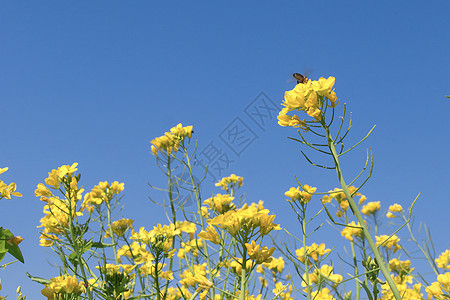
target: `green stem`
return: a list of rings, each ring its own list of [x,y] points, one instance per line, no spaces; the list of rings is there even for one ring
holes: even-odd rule
[[[308,265],[309,261],[308,254],[308,250],[306,242],[306,206],[303,206],[301,220],[302,218],[302,232],[303,238],[304,258],[304,270],[306,278],[307,296],[309,300],[311,299],[311,289],[309,279],[309,269]]]
[[[373,240],[356,203],[352,197],[344,180],[340,166],[338,156],[336,151],[334,142],[331,136],[329,129],[326,124],[322,121],[322,125],[326,132],[327,139],[328,145],[333,157],[336,170],[341,186],[346,197],[354,214],[363,230],[363,233],[368,242],[371,249],[379,266],[381,271],[389,285],[393,293],[396,300],[401,300],[401,297],[397,288],[395,284],[390,275],[390,273],[380,253]]]
[[[116,265],[117,264],[119,264],[119,261],[117,257],[117,250],[116,248],[114,234],[112,226],[111,213],[111,209],[110,202],[108,201],[106,202],[107,208],[108,227],[108,229],[112,244],[113,244],[113,251]]]
[[[187,149],[186,149],[183,144],[183,149],[185,154],[187,167],[188,167],[190,178],[193,188],[196,199],[198,211],[199,212],[202,230],[205,230],[205,223],[204,218],[202,214],[201,209],[200,195],[196,185],[196,183],[193,176],[192,167]],[[209,273],[209,280],[214,283],[213,273],[212,271],[210,257],[208,251],[207,243],[203,243],[203,250],[205,254],[206,258],[207,267],[210,272]],[[214,299],[215,295],[215,293],[214,289],[210,289],[210,295],[211,299]]]

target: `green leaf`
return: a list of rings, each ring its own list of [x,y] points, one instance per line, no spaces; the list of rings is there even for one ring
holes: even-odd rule
[[[15,244],[7,241],[5,245],[6,247],[6,248],[10,254],[21,262],[24,263],[24,261],[23,256],[19,247]]]
[[[0,262],[2,260],[8,251],[6,250],[0,250]]]
[[[33,281],[43,284],[50,284],[50,280],[44,279],[45,278],[35,277],[31,275],[27,272],[26,275]]]

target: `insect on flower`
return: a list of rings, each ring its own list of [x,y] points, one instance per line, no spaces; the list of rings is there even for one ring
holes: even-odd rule
[[[294,73],[293,75],[294,79],[295,79],[297,80],[297,84],[302,83],[306,83],[308,80],[309,79],[305,76],[299,73]]]

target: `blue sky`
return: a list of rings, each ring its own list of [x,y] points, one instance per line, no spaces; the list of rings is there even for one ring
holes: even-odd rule
[[[10,167],[1,177],[6,182],[15,181],[24,197],[1,201],[1,225],[26,238],[21,245],[26,265],[15,264],[0,272],[4,294],[14,295],[17,285],[21,284],[25,293],[34,300],[42,287],[26,279],[25,272],[48,278],[57,275],[57,270],[48,265],[58,260],[49,250],[38,246],[38,228],[43,205],[34,195],[35,186],[43,181],[49,171],[63,164],[79,163],[83,186],[88,190],[101,180],[125,182],[124,217],[136,218],[136,225],[150,227],[159,222],[165,222],[160,211],[148,200],[148,196],[162,200],[164,196],[149,188],[147,182],[163,187],[165,180],[151,155],[149,141],[179,123],[193,125],[199,149],[204,149],[212,142],[232,160],[223,175],[235,173],[244,177],[243,191],[249,201],[264,200],[267,207],[276,214],[281,225],[296,231],[295,217],[285,201],[284,191],[295,185],[294,174],[303,182],[327,191],[338,185],[335,173],[312,167],[300,156],[301,147],[285,137],[296,135],[295,130],[279,127],[274,116],[259,126],[246,112],[258,101],[280,106],[285,90],[293,89],[292,72],[309,72],[311,78],[335,76],[337,94],[353,113],[353,128],[346,145],[357,141],[376,123],[376,128],[371,137],[343,161],[344,171],[350,178],[365,161],[365,148],[373,147],[375,167],[373,176],[363,191],[369,201],[381,201],[384,211],[395,202],[407,206],[421,192],[416,208],[416,226],[422,220],[431,228],[438,253],[449,247],[448,229],[450,162],[448,158],[450,125],[448,121],[450,85],[450,67],[449,2],[389,1],[343,3],[328,1],[195,2],[105,1],[3,1],[0,5],[0,70],[1,128],[0,167]],[[223,132],[234,122],[243,122],[253,133],[253,139],[245,148],[235,152],[223,142]],[[311,241],[326,240],[340,234],[328,228]],[[205,196],[217,191],[210,176],[202,189]]]

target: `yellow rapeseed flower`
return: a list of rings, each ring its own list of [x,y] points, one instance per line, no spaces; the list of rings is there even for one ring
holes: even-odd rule
[[[354,241],[354,238],[357,237],[362,237],[363,235],[363,231],[361,227],[360,228],[360,223],[357,224],[353,221],[347,225],[350,225],[346,227],[341,231],[341,235],[350,241]]]
[[[361,210],[361,214],[362,213],[366,215],[369,215],[374,214],[378,211],[380,210],[380,201],[375,201],[377,202],[370,202],[365,205]]]
[[[220,235],[217,232],[213,226],[208,226],[205,231],[202,230],[198,235],[198,237],[204,239],[204,240],[208,240],[217,245],[219,245],[221,241]]]
[[[397,243],[401,240],[395,235],[394,235],[390,237],[386,235],[382,235],[380,236],[376,236],[376,246],[380,246],[381,245],[386,248],[392,250],[393,250],[394,254],[397,250],[401,249],[401,246]]]
[[[215,184],[215,186],[219,186],[220,187],[228,192],[232,189],[236,187],[241,187],[243,184],[243,177],[238,176],[234,174],[232,174],[228,177],[224,177]]]
[[[445,270],[450,270],[450,249],[448,249],[439,255],[439,256],[435,261],[438,267]]]

